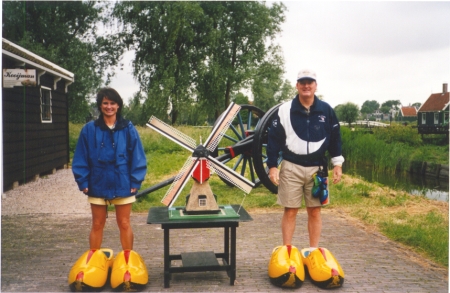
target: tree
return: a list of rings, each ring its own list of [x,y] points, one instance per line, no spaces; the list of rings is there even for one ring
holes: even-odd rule
[[[265,111],[269,109],[273,106],[288,99],[292,99],[295,94],[295,87],[291,86],[288,80],[284,80],[282,79],[284,72],[283,68],[284,62],[281,56],[278,55],[278,49],[274,49],[272,54],[269,54],[269,60],[265,61],[256,69],[256,73],[253,78],[251,89],[254,97],[254,105]]]
[[[136,50],[136,55],[133,61],[133,72],[141,86],[142,90],[152,94],[148,96],[147,109],[156,108],[164,112],[170,111],[172,125],[176,122],[181,109],[193,102],[192,98],[194,91],[194,79],[196,72],[195,66],[203,59],[204,51],[196,49],[203,46],[202,33],[204,18],[202,10],[197,2],[156,2],[135,1],[131,2],[119,2],[114,9],[114,15],[118,17],[123,24],[123,28],[118,35],[127,48]]]
[[[359,113],[359,106],[353,103],[349,102],[348,103],[339,105],[334,108],[336,114],[339,120],[339,121],[346,122],[351,126],[351,123],[355,122],[357,118]]]
[[[419,109],[420,108],[422,104],[419,102],[415,102],[417,103],[414,103],[410,106],[416,107],[416,109]]]
[[[144,99],[141,92],[138,92],[134,94],[132,99],[128,102],[128,105],[124,105],[123,109],[122,110],[122,115],[127,119],[131,121],[135,125],[139,125],[144,126],[148,120],[149,117],[147,117],[143,110],[143,107],[142,102]]]
[[[239,105],[250,104],[249,97],[240,92],[236,93],[238,94],[232,96],[232,101],[237,104]]]
[[[374,112],[380,108],[380,104],[375,100],[366,100],[363,104],[361,108],[361,113],[366,115],[374,113]]]
[[[398,110],[400,108],[401,104],[400,100],[389,100],[381,104],[381,107],[389,107],[391,109]]]
[[[385,105],[381,107],[380,110],[383,114],[388,114],[392,108],[388,106]]]
[[[275,3],[269,8],[264,3],[252,1],[227,1],[225,2],[200,2],[208,21],[207,56],[208,56],[198,74],[198,92],[200,101],[209,109],[214,111],[216,117],[229,105],[231,94],[250,82],[258,67],[263,63],[267,55],[278,47],[267,47],[266,42],[273,39],[280,30],[280,26],[284,19],[284,12],[286,8],[282,3]]]
[[[188,109],[194,103],[205,112],[212,113],[216,118],[229,105],[231,96],[250,83],[257,67],[261,64],[269,53],[266,43],[280,31],[280,25],[284,18],[285,5],[273,4],[270,8],[259,2],[189,2],[182,1],[178,2],[121,2],[115,5],[114,13],[121,21],[123,28],[119,35],[122,43],[137,52],[133,64],[133,71],[143,90],[151,94],[144,103],[147,110],[160,110],[164,112],[170,111],[172,124],[176,123],[181,111]]]
[[[105,22],[104,13],[109,7],[106,3],[91,1],[3,1],[3,16],[2,31],[3,37],[52,62],[74,73],[76,81],[70,86],[68,95],[69,115],[69,120],[73,122],[84,122],[89,110],[89,97],[93,95],[102,83],[106,72],[106,84],[113,73],[112,68],[117,65],[122,52],[112,36],[100,36],[96,28],[98,22]]]

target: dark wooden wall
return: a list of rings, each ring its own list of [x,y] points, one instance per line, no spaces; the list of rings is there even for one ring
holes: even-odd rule
[[[435,112],[425,112],[426,114],[426,123],[422,125],[422,113],[424,112],[419,112],[417,118],[418,116],[418,130],[419,134],[447,134],[448,136],[449,128],[448,124],[444,126],[444,119],[445,111],[440,111],[439,114],[438,124],[434,124],[434,116]]]
[[[69,162],[68,123],[68,111],[67,98],[64,92],[64,80],[58,81],[57,90],[53,90],[53,76],[46,74],[41,77],[41,85],[52,89],[52,123],[41,123],[40,100],[40,86],[34,87],[26,87],[2,88],[3,110],[3,158],[4,190],[9,190],[14,182],[24,183],[37,175],[41,175],[63,167]]]

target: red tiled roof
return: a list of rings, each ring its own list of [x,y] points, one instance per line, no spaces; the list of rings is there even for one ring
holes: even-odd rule
[[[409,107],[403,107],[401,108],[401,112],[403,117],[412,116],[417,116],[417,110],[416,108],[412,106],[407,106]]]
[[[448,103],[449,103],[450,97],[449,92],[445,93],[442,93],[432,94],[419,109],[418,112],[430,112],[439,111],[443,110]]]

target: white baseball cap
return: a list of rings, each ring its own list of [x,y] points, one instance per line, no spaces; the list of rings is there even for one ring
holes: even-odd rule
[[[315,81],[316,81],[316,73],[313,71],[308,69],[304,69],[300,71],[299,72],[297,77],[297,81],[304,79],[311,79]]]

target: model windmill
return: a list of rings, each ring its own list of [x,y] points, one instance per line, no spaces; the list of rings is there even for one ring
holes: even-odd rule
[[[184,187],[192,176],[194,180],[185,208],[186,213],[215,213],[220,211],[214,195],[209,185],[208,180],[212,170],[221,177],[247,193],[249,193],[254,185],[253,183],[230,168],[220,162],[209,154],[214,151],[240,109],[240,107],[232,102],[216,123],[211,133],[204,143],[196,144],[195,140],[172,127],[153,116],[149,120],[147,125],[158,132],[191,152],[192,156],[188,158],[178,175],[175,178],[161,202],[170,208],[175,202]]]

